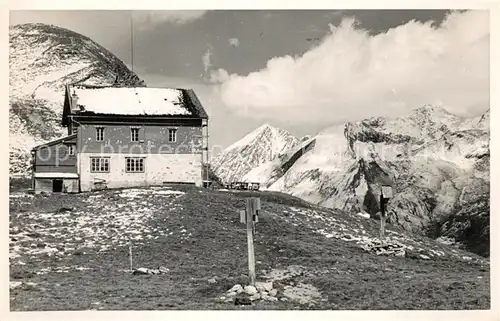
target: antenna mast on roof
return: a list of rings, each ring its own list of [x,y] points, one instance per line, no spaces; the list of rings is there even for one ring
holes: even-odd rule
[[[132,72],[134,71],[133,48],[133,18],[133,14],[131,14],[130,20],[131,34],[130,32],[131,38],[131,66]]]

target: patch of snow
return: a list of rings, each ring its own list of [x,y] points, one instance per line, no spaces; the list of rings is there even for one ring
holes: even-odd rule
[[[10,281],[9,286],[9,287],[11,290],[16,288],[22,285],[24,283],[20,281]]]
[[[362,212],[358,213],[357,214],[357,215],[362,217],[365,218],[369,219],[371,217],[370,214],[366,213],[360,213]]]
[[[131,189],[133,190],[123,190],[113,195],[137,196],[142,194],[143,202],[139,203],[128,201],[124,205],[109,201],[109,196],[104,194],[91,195],[83,199],[87,205],[71,212],[22,212],[16,214],[16,218],[31,223],[25,224],[21,230],[16,226],[10,226],[10,238],[9,255],[10,259],[21,258],[32,258],[38,256],[61,256],[72,255],[76,251],[86,251],[86,249],[93,249],[100,252],[112,250],[122,246],[127,247],[131,239],[135,240],[133,244],[139,244],[138,240],[142,240],[152,236],[156,238],[161,235],[166,235],[167,227],[157,228],[152,231],[147,226],[147,222],[159,211],[172,211],[177,211],[178,207],[174,202],[180,192],[155,190],[155,192],[165,192],[158,195],[153,194],[153,190]],[[165,199],[170,201],[154,202],[156,197],[171,196]],[[38,234],[35,238],[30,235],[34,233]],[[37,271],[43,274],[48,271]]]
[[[26,192],[17,192],[9,194],[9,198],[33,198],[34,196],[35,195],[24,193]]]
[[[132,188],[132,189],[123,189],[119,195],[122,197],[129,198],[135,198],[140,197],[143,195],[181,195],[185,194],[184,192],[172,190],[144,189],[136,189]]]
[[[157,195],[181,195],[185,194],[185,193],[181,191],[169,190],[163,190],[161,191],[151,191],[150,194]]]

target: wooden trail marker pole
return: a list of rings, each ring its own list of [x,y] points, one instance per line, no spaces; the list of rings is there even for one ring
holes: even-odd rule
[[[393,196],[392,186],[384,185],[382,188],[380,198],[380,208],[381,212],[380,223],[380,239],[383,240],[385,239],[385,234],[386,212],[386,206],[388,202]]]
[[[256,275],[255,268],[255,260],[253,239],[255,228],[254,221],[257,216],[257,211],[260,207],[260,199],[256,198],[247,198],[246,208],[245,219],[247,235],[248,255],[248,259],[249,275],[250,285],[255,286]],[[242,217],[242,212],[240,212],[240,220]]]
[[[129,242],[129,256],[130,270],[133,271],[133,265],[132,250],[132,244],[130,240]]]
[[[379,230],[380,236],[380,240],[384,240],[385,238],[385,217],[386,219],[385,212],[385,201],[382,194],[381,193],[380,202],[380,208],[381,212],[380,223],[380,232]]]
[[[260,198],[253,198],[254,206],[254,212],[252,216],[252,231],[254,236],[256,231],[255,229],[256,222],[257,224],[258,222],[258,211],[260,211]]]

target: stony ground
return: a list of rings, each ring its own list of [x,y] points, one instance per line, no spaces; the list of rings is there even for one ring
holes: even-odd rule
[[[174,186],[157,188],[119,190],[71,195],[35,196],[18,189],[10,194],[10,310],[122,310],[195,309],[475,309],[489,309],[490,269],[487,260],[454,247],[421,237],[407,235],[389,225],[387,244],[378,244],[378,223],[355,213],[349,214],[318,208],[292,197],[276,193],[231,192]],[[257,279],[269,288],[247,288],[246,234],[237,211],[244,209],[246,196],[260,196],[263,207],[256,227],[255,244]],[[132,250],[133,268],[161,273],[131,273],[129,257],[130,246]],[[249,302],[242,302],[245,295],[253,299]],[[234,305],[236,300],[245,305]]]

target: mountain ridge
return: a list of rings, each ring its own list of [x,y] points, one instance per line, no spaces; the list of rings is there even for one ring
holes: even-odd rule
[[[128,69],[124,63],[105,48],[83,35],[64,28],[38,23],[28,23],[9,27],[9,124],[10,174],[26,174],[30,164],[30,149],[35,146],[65,135],[65,131],[60,124],[64,94],[64,85],[69,84],[112,86],[145,86],[145,82]]]
[[[242,175],[243,180],[256,181],[261,183],[262,188],[287,193],[318,205],[353,212],[365,212],[376,218],[380,215],[378,197],[382,185],[391,185],[395,191],[394,198],[390,200],[388,207],[389,213],[388,221],[412,232],[428,233],[429,229],[440,229],[440,235],[454,235],[463,241],[464,229],[472,228],[452,218],[459,208],[465,212],[475,207],[476,192],[482,199],[489,198],[489,110],[480,116],[471,118],[459,117],[438,106],[426,105],[411,111],[408,115],[393,118],[375,117],[326,128],[308,140],[294,146],[268,162],[252,168]],[[489,225],[484,224],[489,218],[489,202],[481,201],[482,208],[473,210],[475,219],[479,219],[482,231],[470,231],[475,235],[480,236],[483,247],[478,251],[486,255],[489,241]]]

